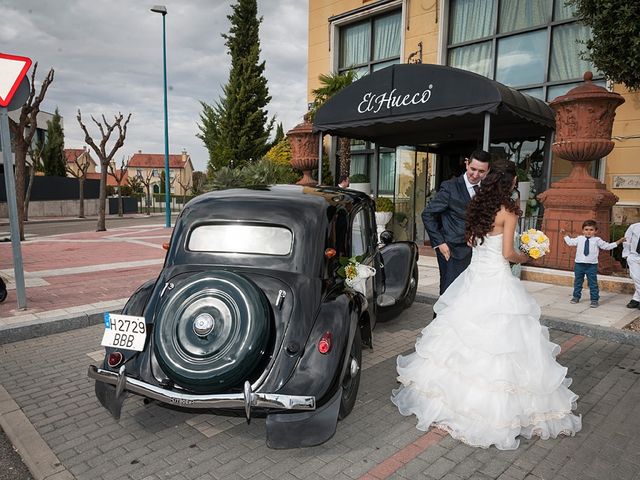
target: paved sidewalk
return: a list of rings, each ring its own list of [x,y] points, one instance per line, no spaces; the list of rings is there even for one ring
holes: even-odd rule
[[[166,255],[161,243],[169,241],[171,231],[159,223],[145,226],[112,228],[106,232],[89,232],[32,238],[22,243],[27,295],[27,310],[17,310],[13,276],[10,242],[0,243],[0,274],[9,280],[9,296],[0,306],[0,344],[16,341],[101,323],[103,311],[118,311],[137,287],[158,275]],[[640,345],[640,334],[622,329],[640,316],[640,309],[626,309],[629,295],[601,291],[601,306],[596,309],[589,308],[587,289],[581,303],[575,305],[569,303],[572,289],[568,287],[528,281],[524,281],[527,290],[531,292],[542,307],[542,321],[548,326],[569,332],[636,345]],[[438,296],[438,275],[435,257],[421,256],[419,260],[420,275],[417,301],[433,305]]]

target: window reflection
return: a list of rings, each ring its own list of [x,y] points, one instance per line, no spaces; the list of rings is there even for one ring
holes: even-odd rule
[[[544,82],[545,57],[539,54],[545,50],[546,40],[546,29],[509,37],[503,38],[498,41],[498,48],[496,72],[496,81],[515,87],[525,85],[540,83]]]

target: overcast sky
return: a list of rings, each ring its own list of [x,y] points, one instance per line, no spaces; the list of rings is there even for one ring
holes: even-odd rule
[[[84,120],[95,140],[99,133],[89,117],[105,115],[110,121],[117,112],[132,113],[124,146],[116,154],[117,163],[141,149],[144,153],[164,153],[162,59],[162,15],[150,12],[150,7],[161,2],[133,0],[0,0],[3,17],[0,29],[0,52],[25,56],[38,63],[37,85],[51,67],[55,69],[55,76],[40,110],[53,112],[57,106],[64,119],[65,148],[82,148],[84,136],[75,118],[79,107]],[[169,150],[171,154],[187,149],[196,170],[205,170],[208,154],[201,141],[195,137],[201,111],[200,99],[210,104],[218,99],[229,75],[230,59],[221,34],[228,32],[232,1],[216,0],[166,0],[166,7],[169,138]],[[269,115],[276,115],[276,123],[282,121],[285,132],[301,121],[306,108],[307,0],[258,0],[258,10],[263,19],[260,30],[261,59],[266,61],[266,74],[270,94]]]

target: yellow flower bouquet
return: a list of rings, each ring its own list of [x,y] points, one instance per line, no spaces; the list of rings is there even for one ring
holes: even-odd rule
[[[520,235],[520,243],[521,241],[520,249],[534,259],[540,258],[550,251],[549,238],[542,231],[532,228],[531,228]]]
[[[366,279],[371,276],[375,275],[376,270],[372,267],[360,263],[362,256],[355,256],[350,258],[342,257],[339,260],[341,266],[338,270],[338,275],[344,278],[347,286],[353,290],[366,296]]]

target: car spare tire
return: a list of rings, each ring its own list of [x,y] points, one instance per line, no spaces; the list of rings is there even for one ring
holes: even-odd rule
[[[193,391],[213,393],[224,391],[241,384],[250,376],[260,362],[270,339],[272,325],[269,304],[264,294],[252,281],[241,275],[223,270],[215,270],[192,275],[175,282],[174,287],[165,291],[154,322],[154,348],[159,363],[165,372],[176,384]]]

